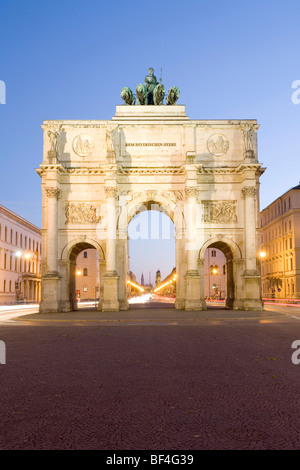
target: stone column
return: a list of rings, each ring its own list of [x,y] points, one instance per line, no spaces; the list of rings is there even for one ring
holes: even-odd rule
[[[60,285],[59,287],[60,278],[58,271],[58,200],[61,195],[60,189],[56,187],[50,187],[45,190],[47,201],[47,254],[46,273],[42,277],[42,291],[40,309],[40,313],[44,313],[59,312],[61,308],[60,303]]]
[[[255,205],[256,187],[252,186],[245,186],[242,190],[242,197],[245,199],[244,214],[245,221],[244,226],[245,260],[245,270],[243,276],[243,290],[244,294],[243,307],[246,310],[263,310],[263,304],[261,296],[261,277],[257,270],[257,257],[256,234],[256,225],[257,217]]]
[[[105,190],[106,197],[107,217],[106,240],[106,273],[103,277],[104,283],[104,295],[102,307],[102,311],[119,311],[118,292],[118,283],[119,277],[116,270],[116,235],[117,237],[116,228],[117,221],[116,212],[116,187],[106,187]]]
[[[187,203],[185,208],[186,224],[186,231],[185,246],[187,253],[187,271],[185,276],[186,286],[185,310],[203,310],[203,299],[201,299],[201,295],[200,276],[198,270],[198,249],[197,238],[196,215],[196,208],[198,191],[196,187],[187,187],[186,189]]]
[[[127,232],[120,231],[117,242],[117,266],[119,277],[118,289],[119,295],[119,310],[127,310],[129,307],[127,296],[127,281],[128,263],[127,242],[128,244],[127,237]]]
[[[242,196],[245,201],[245,212],[244,210],[245,222],[244,226],[245,234],[245,268],[247,273],[256,274],[257,270],[256,261],[256,222],[257,218],[255,208],[255,204],[256,188],[252,186],[247,186],[242,189]]]
[[[48,222],[47,229],[47,272],[58,274],[58,238],[57,234],[58,226],[58,199],[60,198],[61,192],[58,188],[54,187],[46,188],[47,202],[47,218]]]

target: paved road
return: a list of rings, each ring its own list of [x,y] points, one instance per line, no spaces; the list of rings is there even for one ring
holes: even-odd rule
[[[204,312],[186,312],[156,304],[156,309],[133,309],[127,312],[104,313],[93,310],[84,310],[71,314],[27,315],[11,322],[3,322],[0,328],[0,339],[6,343],[6,365],[0,365],[0,449],[53,449],[160,450],[227,449],[300,449],[300,366],[292,363],[292,342],[300,338],[300,321],[273,306],[265,312],[236,312],[213,308]]]

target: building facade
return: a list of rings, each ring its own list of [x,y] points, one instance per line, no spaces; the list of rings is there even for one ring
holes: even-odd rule
[[[76,259],[80,252],[94,247],[99,253],[100,298],[99,309],[106,311],[128,309],[127,290],[128,257],[127,248],[127,228],[131,219],[142,210],[159,209],[170,217],[175,226],[176,262],[176,309],[201,310],[206,308],[204,286],[204,256],[207,248],[216,248],[222,251],[226,259],[226,305],[230,309],[262,310],[259,250],[259,178],[264,170],[257,157],[257,120],[190,120],[183,105],[122,105],[116,107],[116,113],[112,120],[98,121],[44,121],[44,156],[38,172],[42,179],[43,211],[42,252],[42,291],[41,312],[72,311],[76,306]]]
[[[300,184],[288,191],[273,202],[261,212],[261,236],[262,264],[262,287],[263,297],[268,298],[275,298],[296,299],[300,299]]]
[[[226,258],[224,254],[219,250],[215,248],[208,248],[205,253],[204,258],[204,265],[205,299],[226,299]]]
[[[41,230],[23,218],[1,205],[0,206],[0,304],[13,304],[19,302],[39,302],[41,295]]]
[[[79,253],[77,257],[76,272],[76,295],[78,301],[91,300],[97,300],[99,297],[100,288],[99,269],[99,255],[97,250],[93,249],[87,249]]]

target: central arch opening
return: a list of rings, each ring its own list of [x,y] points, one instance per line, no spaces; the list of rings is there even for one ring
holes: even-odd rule
[[[154,202],[146,202],[136,210],[128,225],[128,286],[127,288],[128,300],[130,308],[140,307],[149,308],[161,307],[165,306],[170,307],[174,306],[176,297],[176,277],[175,244],[175,231],[173,222],[162,206]]]

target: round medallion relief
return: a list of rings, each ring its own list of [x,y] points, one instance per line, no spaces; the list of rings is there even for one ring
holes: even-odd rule
[[[227,138],[224,135],[220,134],[214,134],[208,139],[207,144],[208,151],[212,154],[216,156],[220,156],[225,154],[228,151],[229,147],[229,142]]]
[[[94,146],[94,141],[92,137],[88,135],[81,134],[76,137],[73,142],[73,149],[76,154],[83,157],[90,155],[92,153]]]

